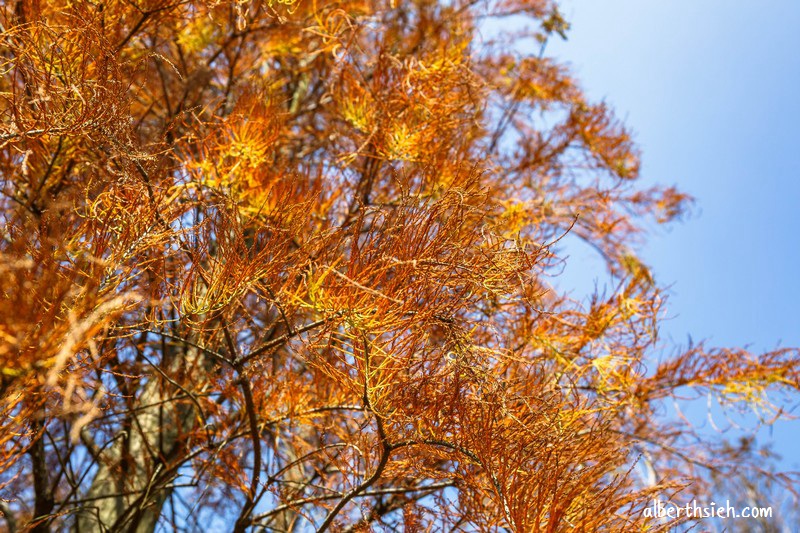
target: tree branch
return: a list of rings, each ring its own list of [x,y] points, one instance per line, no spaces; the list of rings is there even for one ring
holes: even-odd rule
[[[331,318],[324,318],[295,329],[290,333],[285,334],[266,343],[250,352],[249,354],[234,362],[235,365],[242,365],[270,350],[279,346],[289,340],[305,332],[309,331],[327,323]]]

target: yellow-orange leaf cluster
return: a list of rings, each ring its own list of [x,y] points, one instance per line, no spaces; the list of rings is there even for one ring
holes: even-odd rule
[[[642,514],[652,498],[690,499],[711,493],[714,480],[759,466],[748,443],[737,446],[699,435],[690,424],[663,416],[664,401],[696,394],[716,398],[725,407],[751,406],[767,421],[779,416],[800,385],[796,350],[762,354],[694,347],[672,356],[657,334],[665,302],[658,283],[634,251],[647,216],[666,223],[684,213],[688,197],[672,188],[637,189],[639,158],[630,134],[605,104],[592,104],[569,73],[539,47],[569,28],[554,2],[233,0],[133,1],[17,0],[0,4],[0,366],[0,500],[7,530],[140,531],[659,531],[674,525]],[[581,303],[554,287],[566,259],[565,244],[577,239],[597,250],[608,268],[609,289]],[[762,469],[759,479],[796,483]]]

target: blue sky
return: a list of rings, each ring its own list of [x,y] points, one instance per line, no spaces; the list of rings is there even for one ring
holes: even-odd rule
[[[668,229],[655,229],[641,252],[661,285],[671,285],[668,307],[670,319],[662,325],[662,334],[685,346],[688,336],[718,346],[746,346],[757,352],[781,346],[800,346],[800,43],[800,0],[766,0],[759,2],[656,0],[563,0],[560,6],[572,25],[566,42],[550,42],[546,53],[568,63],[592,100],[606,100],[633,131],[643,153],[642,184],[674,185],[697,198],[692,217]],[[787,467],[800,470],[800,421],[780,422],[770,434]],[[586,259],[579,250],[571,258],[581,265]]]

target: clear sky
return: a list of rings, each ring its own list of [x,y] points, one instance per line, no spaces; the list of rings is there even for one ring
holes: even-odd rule
[[[547,53],[571,64],[574,73],[593,100],[606,100],[633,131],[643,153],[642,184],[673,184],[697,198],[693,215],[681,224],[652,233],[642,253],[661,285],[671,285],[668,309],[671,318],[662,327],[662,334],[685,346],[688,335],[716,346],[747,346],[756,352],[782,346],[800,346],[800,0],[731,1],[715,0],[563,0],[562,10],[572,25],[566,42],[550,42]],[[800,469],[800,420],[778,424],[771,435],[786,467]]]

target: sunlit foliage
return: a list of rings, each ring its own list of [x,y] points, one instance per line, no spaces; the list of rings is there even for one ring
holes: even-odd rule
[[[686,211],[687,196],[671,188],[638,188],[639,157],[630,135],[605,103],[590,102],[566,68],[546,55],[546,42],[566,35],[568,25],[551,0],[434,2],[274,0],[16,1],[0,4],[0,278],[0,488],[7,530],[142,531],[659,531],[671,525],[641,514],[654,496],[679,501],[708,495],[715,480],[753,468],[764,479],[793,488],[794,479],[773,474],[747,446],[699,436],[688,422],[665,414],[665,401],[706,395],[729,409],[752,408],[767,423],[780,416],[800,384],[796,350],[758,354],[696,346],[680,352],[657,338],[666,299],[635,249],[647,224],[668,223]],[[566,258],[564,244],[581,241],[595,249],[607,267],[608,289],[579,302],[555,288]]]

